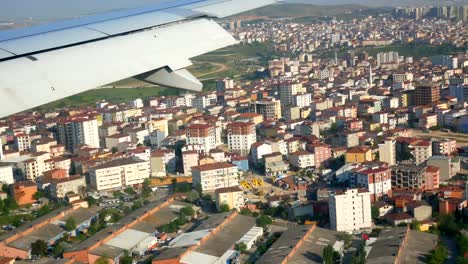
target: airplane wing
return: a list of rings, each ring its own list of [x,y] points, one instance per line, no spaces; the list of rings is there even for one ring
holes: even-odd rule
[[[0,118],[51,102],[129,77],[134,77],[150,83],[194,91],[201,91],[203,85],[184,68],[191,65],[190,58],[237,43],[233,37],[212,19],[225,17],[274,3],[277,0],[166,0],[149,7],[114,12],[56,23],[0,32]]]

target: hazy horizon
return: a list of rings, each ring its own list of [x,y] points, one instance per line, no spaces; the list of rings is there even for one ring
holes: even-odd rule
[[[15,21],[15,22],[28,20],[39,21],[45,21],[65,19],[110,11],[114,10],[132,8],[159,3],[171,0],[102,0],[98,1],[94,0],[82,0],[78,2],[74,1],[58,0],[23,0],[7,1],[3,0],[2,7],[0,10],[0,21]],[[302,3],[322,5],[358,4],[368,6],[388,6],[406,5],[457,4],[468,4],[468,0],[395,0],[391,1],[385,0],[286,0],[282,2],[295,3]]]

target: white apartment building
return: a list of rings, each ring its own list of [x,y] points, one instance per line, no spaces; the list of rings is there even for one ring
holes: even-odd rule
[[[29,151],[31,148],[31,142],[30,135],[28,134],[22,134],[15,135],[14,140],[14,146],[16,150],[21,151]]]
[[[413,154],[414,156],[416,165],[418,165],[424,162],[432,156],[432,146],[431,142],[427,141],[420,141],[413,146],[414,148]]]
[[[89,146],[93,148],[100,148],[99,142],[98,123],[95,117],[81,117],[79,118],[72,118],[66,119],[62,121],[57,124],[58,132],[59,143],[65,145],[68,151],[73,152],[76,146],[80,144],[84,144]]]
[[[381,144],[379,144],[379,161],[385,162],[389,164],[391,166],[396,164],[396,142],[394,139],[388,138]]]
[[[309,93],[304,93],[302,94],[298,94],[294,96],[293,97],[293,101],[294,105],[299,107],[301,108],[308,107],[311,105],[312,99],[312,95]]]
[[[246,122],[234,122],[227,125],[227,132],[228,146],[230,151],[237,152],[243,155],[248,155],[250,151],[251,145],[256,142],[256,132],[254,123]]]
[[[301,169],[315,166],[315,154],[304,150],[300,150],[289,154],[289,161],[290,165],[296,168],[300,168]]]
[[[111,161],[97,166],[90,169],[90,182],[92,187],[99,191],[112,189],[123,188],[125,187],[143,183],[146,178],[149,178],[150,174],[148,163],[147,161],[131,158],[124,158]]]
[[[238,167],[228,163],[221,162],[215,163],[202,165],[191,168],[192,174],[192,181],[194,186],[201,184],[203,192],[211,192],[217,189],[222,188],[237,186],[239,185],[239,176]]]
[[[216,147],[216,134],[215,127],[211,125],[205,124],[192,124],[187,127],[186,134],[186,141],[187,145],[201,145],[205,153],[209,153],[210,150]]]
[[[14,183],[13,167],[14,166],[8,163],[0,163],[0,183],[7,184],[9,185]]]
[[[62,179],[54,179],[50,181],[49,188],[52,197],[57,198],[64,198],[68,193],[79,194],[81,189],[86,187],[86,183],[85,179],[86,178],[79,175],[75,175],[77,176],[72,176]]]
[[[4,159],[3,158],[3,148],[1,140],[0,141],[0,160]]]
[[[344,191],[335,192],[330,195],[329,206],[330,228],[337,231],[351,232],[366,228],[370,228],[372,224],[371,211],[371,194],[369,191],[361,189],[348,189]]]

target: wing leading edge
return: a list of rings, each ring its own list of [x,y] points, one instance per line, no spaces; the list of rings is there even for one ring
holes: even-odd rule
[[[177,0],[146,8],[114,13],[49,25],[0,33],[0,118],[35,107],[126,78],[135,77],[150,83],[183,89],[198,91],[202,90],[202,84],[184,68],[191,65],[190,58],[237,43],[233,37],[210,18],[221,18],[252,9],[274,3],[275,0]]]

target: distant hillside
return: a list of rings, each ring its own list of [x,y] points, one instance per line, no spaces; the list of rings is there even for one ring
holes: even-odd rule
[[[373,8],[371,8],[360,5],[350,4],[339,5],[333,6],[321,6],[309,4],[280,4],[276,5],[272,5],[261,8],[240,14],[238,16],[265,17],[275,18],[280,17],[293,17],[297,18],[304,17],[335,16],[345,14],[351,14],[357,12],[361,12],[364,10],[369,10]]]
[[[429,6],[452,5],[458,5],[467,4],[467,0],[389,0],[329,0],[285,0],[285,2],[292,3],[300,3],[318,5],[334,5],[353,4],[357,4],[362,6],[371,7],[376,7],[389,6],[393,7],[400,6]]]

